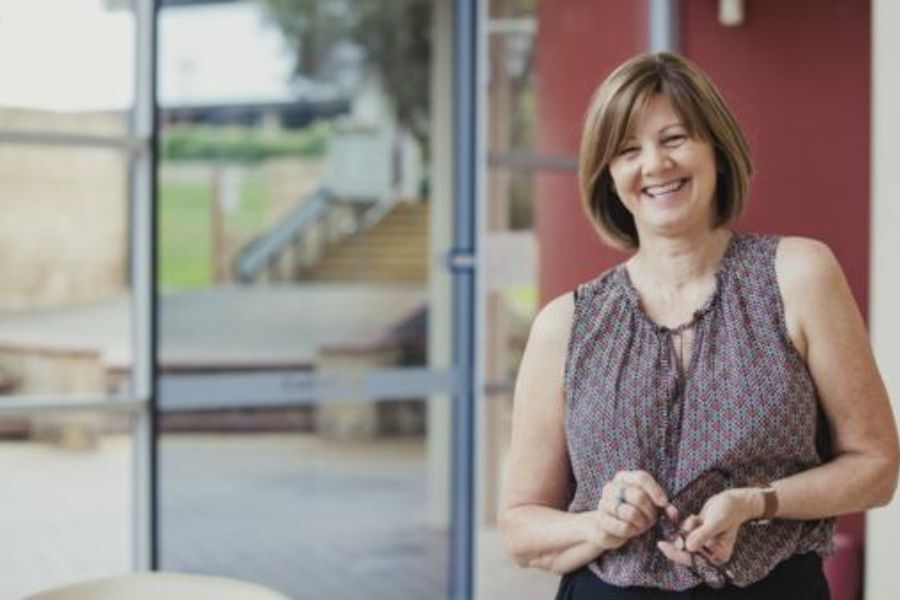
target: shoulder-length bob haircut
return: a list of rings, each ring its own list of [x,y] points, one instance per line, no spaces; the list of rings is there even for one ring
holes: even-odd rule
[[[579,160],[579,183],[583,207],[603,240],[616,247],[638,247],[639,241],[634,219],[614,190],[609,168],[623,141],[632,129],[636,117],[656,94],[664,94],[681,118],[689,135],[698,137],[711,144],[714,150],[716,165],[715,213],[713,228],[727,224],[739,216],[743,209],[753,169],[752,161],[746,139],[721,94],[707,76],[692,62],[674,53],[662,52],[633,57],[618,67],[596,90],[586,114],[582,135]]]

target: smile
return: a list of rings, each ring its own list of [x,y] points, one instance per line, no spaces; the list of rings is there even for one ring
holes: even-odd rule
[[[684,187],[688,180],[687,178],[672,181],[665,184],[643,187],[642,192],[653,198],[677,192]]]

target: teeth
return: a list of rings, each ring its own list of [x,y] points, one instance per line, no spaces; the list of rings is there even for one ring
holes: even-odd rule
[[[675,191],[681,188],[686,181],[687,180],[682,179],[680,180],[673,181],[663,185],[651,186],[646,187],[644,190],[649,196],[656,196]]]

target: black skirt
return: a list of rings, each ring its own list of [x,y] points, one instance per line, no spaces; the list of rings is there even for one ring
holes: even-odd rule
[[[744,588],[733,586],[716,589],[703,585],[681,592],[659,590],[654,588],[636,587],[622,588],[605,583],[586,567],[567,574],[562,578],[556,600],[699,600],[704,599],[727,600],[830,600],[830,592],[823,571],[821,558],[815,552],[794,556],[778,565],[770,574],[761,580]]]

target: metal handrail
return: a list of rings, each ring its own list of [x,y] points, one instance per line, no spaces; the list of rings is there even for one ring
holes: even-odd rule
[[[327,213],[334,198],[332,194],[323,188],[318,190],[305,200],[300,203],[273,227],[256,238],[238,253],[234,266],[235,280],[246,283],[251,282],[259,273],[269,267],[285,249],[291,246],[307,227],[316,222]]]

